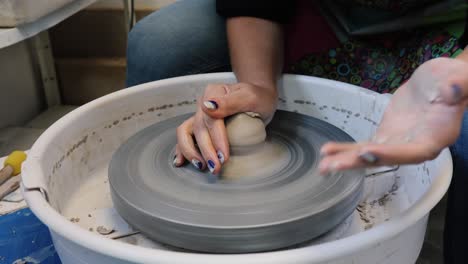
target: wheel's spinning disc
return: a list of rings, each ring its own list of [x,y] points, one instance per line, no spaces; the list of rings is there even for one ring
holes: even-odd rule
[[[120,147],[113,157],[109,169],[112,198],[117,211],[133,226],[155,240],[178,247],[197,251],[227,253],[256,252],[283,248],[312,239],[330,230],[350,215],[358,204],[363,184],[363,174],[359,171],[352,171],[325,176],[318,175],[317,168],[320,147],[327,141],[353,141],[350,136],[330,124],[311,117],[291,112],[277,111],[273,120],[267,128],[268,141],[275,142],[287,149],[289,160],[271,175],[256,177],[255,172],[236,181],[221,179],[215,183],[210,183],[207,172],[200,172],[188,165],[181,168],[173,167],[172,162],[176,140],[175,128],[190,116],[188,115],[179,116],[153,125],[136,134]]]

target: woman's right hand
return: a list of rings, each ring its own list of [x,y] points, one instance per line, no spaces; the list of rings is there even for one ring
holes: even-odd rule
[[[223,163],[229,159],[229,147],[226,129],[224,123],[224,118],[237,113],[246,112],[253,112],[259,114],[263,121],[267,124],[272,118],[276,109],[277,99],[277,92],[276,87],[262,87],[247,83],[238,83],[234,84],[212,84],[207,86],[203,96],[197,100],[197,109],[196,113],[177,128],[177,138],[176,155],[174,158],[174,166],[182,166],[186,160],[190,161],[197,169],[202,170],[208,167],[211,173],[215,175],[219,174]]]

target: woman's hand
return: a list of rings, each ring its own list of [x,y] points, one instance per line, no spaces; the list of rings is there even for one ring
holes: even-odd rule
[[[226,129],[224,123],[224,118],[237,113],[244,112],[253,112],[258,113],[265,123],[269,122],[273,116],[276,107],[277,99],[277,94],[276,87],[262,87],[247,83],[239,83],[235,84],[212,84],[207,86],[203,96],[197,101],[197,112],[177,128],[177,138],[176,155],[174,158],[174,166],[182,166],[186,160],[190,161],[198,170],[203,170],[207,167],[215,175],[219,174],[222,164],[229,159],[229,147]]]
[[[320,171],[323,175],[329,172],[369,166],[407,164],[414,164],[433,159],[446,147],[454,143],[458,137],[464,111],[468,103],[468,63],[458,59],[438,58],[429,61],[421,65],[415,72],[409,81],[400,87],[393,96],[385,112],[373,141],[353,144],[349,143],[329,143],[323,146],[321,150],[323,157],[319,166]]]

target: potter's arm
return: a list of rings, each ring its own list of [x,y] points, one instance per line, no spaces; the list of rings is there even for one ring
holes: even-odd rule
[[[271,119],[276,109],[277,99],[277,81],[280,75],[282,69],[283,55],[283,30],[281,24],[273,20],[250,16],[236,16],[227,18],[226,27],[231,63],[234,72],[239,83],[233,85],[229,84],[211,86],[206,88],[203,98],[204,103],[201,108],[209,117],[219,119],[227,117],[234,114],[245,112],[252,112],[257,113],[267,124]]]
[[[296,6],[294,1],[282,1],[260,0],[253,1],[243,0],[216,0],[217,13],[227,19],[227,31],[230,53],[232,67],[239,81],[253,84],[262,87],[267,87],[272,88],[276,87],[276,81],[282,69],[283,49],[283,39],[282,24],[287,23],[293,17]]]
[[[260,88],[269,89],[276,94],[276,81],[282,69],[283,37],[282,26],[275,22],[258,18],[250,17],[235,17],[227,19],[227,31],[232,68],[236,75],[239,82],[252,83]]]
[[[451,145],[457,138],[460,133],[460,125],[468,103],[468,19],[466,20],[464,34],[459,40],[459,44],[466,48],[454,59],[439,58],[428,61],[418,68],[419,74],[415,72],[408,83],[418,74],[419,81],[413,81],[412,85],[404,85],[398,89],[386,110],[378,131],[381,138],[394,139],[391,144],[376,144],[372,142],[348,145],[336,143],[330,143],[321,149],[323,157],[319,167],[322,173],[326,173],[332,170],[344,170],[353,168],[380,165],[411,164],[418,163],[435,158],[442,149]],[[438,88],[439,94],[435,101],[427,100],[421,100],[434,83]],[[431,83],[424,82],[427,78],[439,80]],[[396,142],[399,138],[405,138],[405,142]],[[408,133],[414,136],[407,137]]]
[[[253,1],[219,1],[218,12],[227,18],[227,32],[230,51],[231,63],[239,82],[235,84],[212,84],[207,86],[203,95],[199,100],[197,112],[177,129],[178,144],[174,161],[175,166],[181,166],[185,160],[191,161],[197,169],[203,170],[207,167],[215,176],[220,173],[222,164],[229,159],[230,152],[227,134],[223,118],[242,112],[257,112],[266,123],[270,121],[275,111],[277,99],[276,82],[281,71],[283,47],[282,34],[282,28],[278,20],[268,18],[277,11],[284,11],[279,7],[273,9],[269,8],[271,3],[265,0]],[[261,2],[267,11],[253,14],[252,10],[258,12],[258,8],[251,8],[250,5],[258,5]],[[196,147],[193,138],[197,140],[198,150]],[[245,5],[246,9],[237,5]],[[283,1],[276,2],[282,5]]]
[[[454,59],[448,58],[438,58],[427,61],[418,68],[407,83],[401,86],[393,96],[387,108],[374,138],[379,140],[357,144],[351,144],[330,143],[324,146],[321,151],[323,158],[320,165],[321,172],[326,173],[332,171],[379,165],[415,164],[436,158],[441,151],[455,142],[460,133],[460,127],[462,119],[468,105],[468,49],[466,49]]]

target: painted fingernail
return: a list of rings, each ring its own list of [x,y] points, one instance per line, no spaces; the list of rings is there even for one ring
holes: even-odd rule
[[[205,108],[206,106],[209,109],[214,110],[218,109],[218,105],[215,101],[211,100],[207,100],[209,101],[204,101]]]
[[[224,164],[225,158],[224,159],[224,155],[219,149],[217,152],[218,161],[219,160],[221,164]]]
[[[177,166],[178,160],[177,159],[177,155],[174,155],[173,162],[173,166]]]
[[[367,163],[374,164],[378,162],[378,157],[374,154],[369,152],[365,152],[359,155],[360,159]]]
[[[462,98],[462,88],[457,84],[453,84],[452,87],[452,94],[454,102],[459,102]]]
[[[211,172],[212,174],[215,169],[215,164],[212,160],[208,160],[208,167],[210,172]]]
[[[192,161],[191,162],[193,166],[199,170],[201,170],[203,166],[203,165],[200,161],[196,159],[192,159]]]

